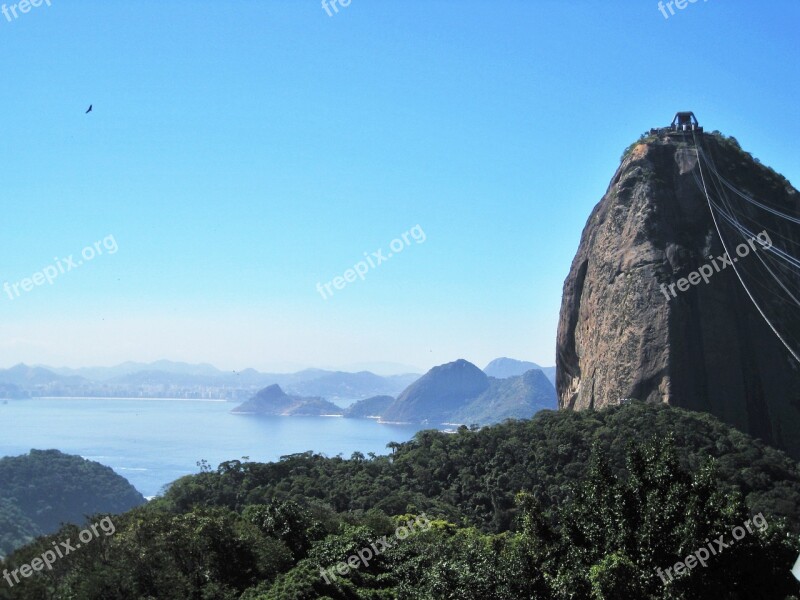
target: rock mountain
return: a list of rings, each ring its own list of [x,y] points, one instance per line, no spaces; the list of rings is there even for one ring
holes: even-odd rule
[[[475,424],[497,423],[509,418],[524,419],[530,418],[539,410],[556,408],[555,390],[552,384],[540,370],[534,369],[519,376],[500,379],[489,377],[475,365],[462,359],[435,367],[407,388],[381,415],[382,422],[413,422]]]
[[[713,278],[667,299],[660,286],[673,283],[724,252],[706,199],[693,174],[691,139],[661,134],[645,137],[629,148],[606,193],[589,217],[564,287],[557,340],[557,389],[560,408],[579,410],[618,404],[628,399],[672,405],[711,413],[741,430],[800,457],[800,369],[754,307],[731,268],[714,273]],[[800,195],[785,179],[741,150],[736,140],[716,133],[699,135],[707,151],[713,155],[720,174],[740,188],[789,214],[800,216]],[[767,225],[795,244],[800,242],[798,231],[775,221]]]
[[[303,397],[286,394],[279,385],[273,384],[261,390],[253,397],[231,411],[234,413],[255,414],[279,416],[303,416],[340,415],[342,411],[339,407],[328,401],[318,397]]]
[[[425,423],[432,425],[448,424],[483,425],[501,422],[507,419],[528,419],[541,409],[556,409],[556,389],[541,370],[532,369],[518,376],[501,379],[490,377],[473,364],[462,359],[457,361],[436,367],[406,388],[397,398],[383,395],[361,400],[344,409],[320,397],[303,397],[287,394],[277,384],[266,387],[231,412],[237,413],[282,416],[342,416],[352,418],[377,418],[384,422]]]

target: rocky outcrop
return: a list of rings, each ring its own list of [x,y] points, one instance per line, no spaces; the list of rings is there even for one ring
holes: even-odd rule
[[[231,411],[235,413],[277,416],[327,416],[342,415],[342,410],[333,403],[318,397],[311,397],[307,398],[286,394],[279,385],[273,384],[261,390],[254,396]]]
[[[711,413],[739,429],[789,451],[796,458],[800,456],[800,369],[751,303],[732,269],[716,272],[711,279],[672,296],[664,289],[724,252],[705,197],[695,179],[696,160],[683,139],[661,135],[647,138],[628,150],[605,195],[590,215],[564,287],[557,341],[557,389],[560,408],[580,410],[618,404],[630,399],[663,403]],[[793,214],[800,214],[799,194],[783,178],[758,163],[730,138],[707,134],[702,139],[724,177]]]

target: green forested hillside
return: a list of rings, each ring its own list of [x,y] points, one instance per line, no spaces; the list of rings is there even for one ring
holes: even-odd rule
[[[788,571],[797,555],[800,478],[797,462],[707,416],[666,407],[633,404],[600,412],[542,412],[530,421],[512,422],[475,431],[463,428],[454,436],[425,430],[408,444],[393,444],[391,457],[354,455],[349,459],[301,453],[271,464],[230,462],[175,482],[165,497],[114,519],[118,532],[66,558],[54,569],[0,593],[0,598],[206,598],[258,600],[275,599],[481,598],[598,599],[797,598],[799,587]],[[764,524],[707,561],[707,567],[689,570],[669,582],[657,574],[721,535],[728,537],[748,520]],[[65,530],[16,552],[0,568],[17,568],[74,531]],[[330,570],[385,536],[392,545],[346,575]],[[398,540],[400,527],[423,516],[430,526]]]
[[[491,532],[503,531],[511,524],[515,492],[526,489],[547,506],[563,501],[569,495],[569,485],[585,476],[591,447],[596,443],[608,453],[614,470],[624,468],[625,450],[630,441],[673,435],[682,466],[696,472],[709,457],[714,459],[721,484],[740,490],[751,508],[790,518],[800,530],[800,466],[785,454],[727,426],[708,414],[637,403],[600,411],[564,412],[542,411],[531,420],[514,421],[473,431],[463,427],[453,436],[431,430],[420,432],[410,443],[394,445],[393,456],[368,459],[356,453],[350,460],[307,453],[289,456],[276,463],[223,463],[217,472],[183,478],[174,483],[164,500],[179,511],[197,504],[221,506],[237,509],[248,503],[272,498],[322,502],[337,511],[380,509],[391,514],[402,514],[408,505],[421,509],[435,509]]]
[[[63,522],[83,523],[87,515],[99,512],[122,513],[145,502],[143,496],[122,477],[106,466],[55,450],[31,450],[28,455],[0,458],[0,556],[40,535],[56,531]]]

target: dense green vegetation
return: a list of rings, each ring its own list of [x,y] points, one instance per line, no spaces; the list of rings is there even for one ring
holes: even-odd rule
[[[174,510],[187,510],[196,505],[225,506],[236,511],[246,504],[275,499],[290,499],[307,503],[316,501],[338,512],[379,509],[390,514],[403,514],[407,507],[445,514],[448,518],[497,533],[508,528],[515,512],[514,497],[518,491],[528,491],[547,507],[565,501],[571,484],[585,475],[591,448],[596,443],[609,454],[613,469],[622,470],[628,442],[673,434],[683,467],[696,472],[708,457],[715,458],[721,485],[740,490],[751,509],[796,520],[800,529],[800,466],[782,453],[724,424],[708,414],[637,403],[600,411],[567,412],[543,411],[530,420],[510,422],[473,431],[462,427],[455,435],[444,435],[432,430],[420,432],[410,443],[392,445],[394,455],[367,459],[357,453],[349,460],[306,453],[284,457],[280,462],[263,464],[233,461],[221,464],[217,473],[207,473],[178,480],[164,499]]]
[[[475,431],[463,427],[453,436],[425,430],[408,444],[391,444],[392,456],[325,457],[309,453],[290,456],[271,464],[229,462],[176,482],[163,498],[116,518],[117,534],[93,542],[47,571],[8,589],[0,583],[0,598],[141,598],[279,600],[314,598],[343,599],[599,599],[798,598],[800,587],[788,572],[798,553],[800,470],[793,460],[703,414],[635,403],[598,412],[542,412],[530,421],[512,422]],[[655,570],[669,568],[722,534],[730,539],[732,529],[761,512],[766,523],[700,566],[665,584]],[[430,527],[413,533],[350,572],[326,580],[320,575],[385,536],[393,540],[395,529],[424,512]],[[32,560],[57,541],[76,536],[76,530],[67,528],[17,551],[0,568],[14,569]]]
[[[5,554],[40,535],[56,531],[63,522],[83,523],[87,515],[99,512],[121,513],[144,503],[145,499],[126,480],[104,465],[75,456],[64,454],[56,450],[32,450],[28,455],[0,458],[0,556]]]
[[[647,131],[642,133],[638,139],[630,144],[623,152],[620,158],[620,162],[624,162],[627,157],[631,155],[634,150],[638,145],[651,143],[657,140],[658,136]]]
[[[24,513],[15,503],[5,498],[0,498],[0,557],[29,542],[43,533],[39,527],[29,518]]]

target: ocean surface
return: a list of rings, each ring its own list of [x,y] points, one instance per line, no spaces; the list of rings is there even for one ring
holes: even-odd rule
[[[108,466],[127,479],[144,495],[149,497],[157,495],[165,485],[184,475],[199,472],[196,462],[204,458],[215,468],[220,462],[248,457],[255,462],[277,461],[280,456],[312,450],[330,456],[341,454],[347,458],[355,451],[387,454],[386,444],[391,441],[401,442],[409,440],[422,426],[380,424],[370,419],[349,419],[338,417],[271,417],[231,414],[236,403],[218,401],[151,399],[40,398],[21,400],[0,400],[0,456],[13,456],[26,453],[31,449],[57,449],[66,453],[79,455]]]

